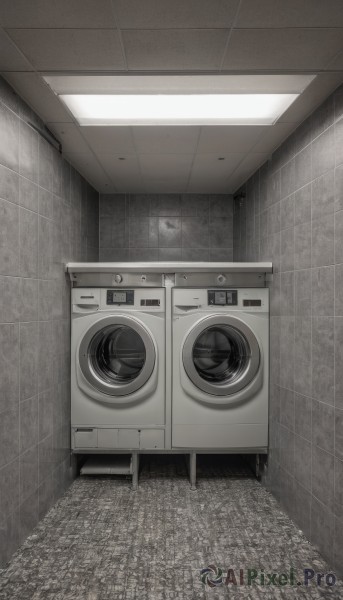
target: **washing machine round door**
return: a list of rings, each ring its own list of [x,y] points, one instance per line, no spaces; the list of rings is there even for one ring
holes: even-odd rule
[[[156,359],[155,347],[151,336],[143,324],[136,320],[125,316],[111,316],[99,320],[88,329],[81,342],[79,349],[79,364],[82,372],[89,384],[99,391],[112,396],[123,396],[131,394],[141,388],[149,379],[152,374]]]
[[[251,328],[239,319],[228,315],[215,315],[203,319],[194,326],[185,340],[182,355],[184,368],[189,378],[197,388],[213,396],[229,396],[243,389],[256,377],[261,361],[261,353],[259,344]]]

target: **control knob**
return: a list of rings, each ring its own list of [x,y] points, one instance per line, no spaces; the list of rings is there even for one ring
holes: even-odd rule
[[[218,274],[217,280],[219,284],[224,284],[226,280],[226,277],[224,275],[220,274],[219,276]]]
[[[124,280],[123,279],[122,275],[118,274],[115,274],[114,277],[114,282],[119,284],[120,283]]]

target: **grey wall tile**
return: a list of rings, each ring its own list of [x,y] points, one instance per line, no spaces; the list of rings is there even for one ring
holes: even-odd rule
[[[312,398],[295,393],[294,399],[295,407],[295,432],[302,437],[310,441],[311,441],[312,437],[312,430],[311,426],[312,420]]]
[[[315,497],[326,506],[329,510],[333,510],[334,502],[334,456],[314,445],[313,444],[312,453],[312,492]]]
[[[32,397],[37,393],[38,375],[38,344],[39,340],[38,335],[38,322],[32,322],[30,323],[21,323],[20,326],[20,398],[23,400]]]
[[[335,132],[335,151],[336,165],[339,165],[343,163],[343,122],[341,118],[334,126]]]
[[[343,264],[335,265],[335,284],[334,282],[335,288],[335,314],[338,316],[343,316]]]
[[[159,252],[159,248],[130,248],[129,253],[129,260],[132,261],[158,261]]]
[[[335,382],[334,386],[335,394],[335,406],[338,408],[343,409],[343,371],[342,367],[343,361],[343,317],[336,317],[335,320],[334,328],[335,370]]]
[[[0,324],[0,359],[1,367],[0,390],[0,413],[4,413],[10,409],[16,409],[19,395],[19,328],[18,324]]]
[[[38,441],[38,397],[34,397],[23,401],[20,404],[20,451],[21,453],[25,452],[33,446],[37,445]]]
[[[20,211],[20,274],[24,277],[37,277],[38,271],[38,215],[32,212],[21,208]],[[49,241],[51,244],[51,239]]]
[[[294,388],[297,393],[302,394],[312,394],[312,349],[311,345],[312,339],[311,318],[307,316],[297,317],[295,320],[294,351]]]
[[[281,170],[281,198],[285,198],[294,192],[295,186],[295,159],[290,160]]]
[[[294,228],[290,227],[281,231],[281,237],[280,260],[280,271],[294,271]]]
[[[36,131],[31,127],[22,121],[20,121],[19,145],[19,171],[22,176],[29,179],[34,182],[38,183],[39,148],[39,137]]]
[[[54,202],[58,203],[59,201],[55,195],[55,201],[53,194],[47,190],[43,188],[39,188],[39,200],[38,207],[39,214],[49,219],[54,219]]]
[[[334,236],[335,236],[334,241],[335,263],[343,263],[343,211],[340,211],[335,214],[335,226],[334,224],[335,229]]]
[[[311,221],[311,207],[312,189],[311,182],[307,184],[295,192],[294,197],[294,221],[295,225],[299,225]]]
[[[53,191],[53,157],[52,148],[48,142],[41,137],[39,137],[39,166],[38,181],[40,186],[50,191]]]
[[[201,249],[195,248],[182,248],[182,260],[187,261],[209,261],[209,250],[207,247],[206,249],[202,248]]]
[[[343,210],[343,164],[342,164],[337,167],[336,167],[334,175],[335,185],[335,196],[334,209],[335,211],[342,210]]]
[[[295,221],[295,195],[291,193],[291,195],[282,199],[280,205],[280,224],[281,230],[289,228],[294,227]]]
[[[327,129],[333,124],[334,120],[334,96],[332,95],[318,107],[311,116],[310,121],[312,132],[312,139],[314,139]]]
[[[8,408],[2,412],[0,422],[0,467],[4,466],[15,459],[19,454],[19,410],[17,405],[14,409]]]
[[[331,127],[313,141],[312,148],[312,174],[313,178],[317,177],[323,173],[335,167],[334,127]]]
[[[0,198],[1,198],[10,202],[18,204],[19,202],[19,178],[17,173],[10,169],[5,167],[0,164]]]
[[[209,195],[209,203],[210,215],[211,219],[214,218],[231,218],[233,214],[233,204],[232,197],[225,195],[226,196],[218,195]]]
[[[311,177],[312,173],[311,169],[312,161],[312,149],[310,145],[309,145],[295,156],[295,191],[302,187],[306,184],[311,181]]]
[[[311,490],[311,472],[312,446],[310,442],[303,438],[295,434],[294,443],[295,452],[294,471],[295,480],[308,490]]]
[[[177,194],[160,194],[152,196],[151,200],[150,211],[151,216],[156,216],[161,217],[166,216],[170,217],[181,216],[181,197]]]
[[[334,215],[328,215],[312,222],[312,238],[313,242],[312,247],[312,266],[319,267],[319,266],[330,265],[334,263]]]
[[[24,541],[31,533],[38,523],[39,518],[38,503],[38,490],[35,490],[32,494],[21,503],[19,512],[20,516],[19,531],[20,539],[20,543],[23,543]]]
[[[22,177],[20,178],[19,193],[19,202],[21,206],[29,210],[34,212],[38,212],[38,201],[39,187],[34,183],[28,179]]]
[[[182,260],[182,248],[159,248],[158,251],[158,260],[163,261],[178,261]]]
[[[162,247],[181,247],[181,219],[176,217],[161,217],[159,220],[159,245]]]
[[[306,269],[311,267],[311,223],[307,222],[296,226],[294,229],[294,263],[295,269]]]
[[[0,237],[2,241],[0,249],[0,273],[4,275],[10,275],[14,276],[19,274],[19,209],[16,205],[0,199]]]
[[[212,218],[210,222],[209,228],[210,238],[210,248],[226,248],[232,245],[232,219],[228,217],[222,218]]]
[[[209,199],[207,195],[203,194],[187,194],[182,196],[181,201],[181,212],[182,216],[191,217],[209,217]]]
[[[294,475],[294,433],[285,427],[281,426],[280,429],[280,464],[283,469],[290,475]]]
[[[208,221],[206,218],[198,217],[182,217],[182,247],[199,248],[208,248],[209,244],[209,230]]]
[[[334,400],[334,319],[330,317],[317,317],[313,319],[312,340],[312,382],[313,398],[333,404]]]
[[[142,217],[150,217],[150,202],[151,196],[142,194],[134,195],[134,194],[129,197],[129,217],[134,219],[138,219]]]
[[[335,459],[335,481],[334,512],[339,519],[343,519],[343,463],[340,459]]]
[[[290,390],[284,388],[280,388],[280,422],[283,426],[288,428],[289,430],[294,431],[295,422],[294,401],[294,392]]]
[[[19,118],[10,110],[0,102],[0,121],[1,127],[0,150],[0,163],[5,166],[17,172],[19,171]]]
[[[281,316],[294,316],[295,312],[294,277],[294,271],[288,271],[280,274],[280,278],[281,284],[280,289],[281,289],[280,312]]]
[[[306,269],[304,270],[295,271],[294,275],[295,297],[295,314],[298,316],[304,315],[304,316],[312,314],[312,276],[311,269]]]
[[[99,202],[99,213],[100,217],[111,217],[115,216],[118,217],[125,218],[126,214],[126,201],[125,194],[101,194]]]
[[[46,438],[47,436],[52,434],[53,426],[53,409],[54,395],[51,391],[47,391],[40,394],[39,395],[38,409],[39,413],[38,424],[38,432],[39,442]]]
[[[313,315],[318,316],[330,316],[334,314],[334,266],[312,269],[312,305]]]
[[[327,404],[313,400],[312,407],[312,440],[314,444],[330,453],[334,454],[334,407]]]
[[[332,169],[312,182],[312,219],[317,219],[334,212],[334,202],[335,198],[334,181],[334,169]]]
[[[18,321],[20,317],[20,278],[5,276],[0,276],[0,323],[9,323]]]
[[[212,248],[212,246],[209,250],[210,256],[210,261],[217,262],[225,261],[229,262],[233,261],[233,248]]]
[[[30,496],[37,490],[38,486],[38,445],[35,445],[20,456],[20,493],[22,502]]]

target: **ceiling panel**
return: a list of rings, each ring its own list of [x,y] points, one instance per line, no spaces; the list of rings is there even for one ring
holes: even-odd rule
[[[73,153],[92,154],[88,144],[85,140],[82,135],[82,131],[76,124],[72,123],[48,123],[49,128],[61,143],[62,144],[63,152],[69,153]]]
[[[265,127],[263,133],[260,138],[252,148],[251,151],[253,153],[270,153],[280,145],[284,139],[290,135],[295,128],[294,123],[277,123],[271,127]]]
[[[237,20],[235,26],[241,28],[300,27],[343,27],[343,0],[258,0],[258,6],[255,0],[242,0]]]
[[[113,184],[103,169],[95,159],[89,154],[66,153],[62,155],[82,174],[84,178],[100,192],[105,193],[117,190],[113,189]]]
[[[343,49],[343,29],[308,29],[301,28],[297,29],[243,29],[233,30],[223,64],[223,69],[241,69],[245,70],[254,69],[274,69],[278,71],[288,69],[299,71],[313,69],[313,70],[325,68],[329,61],[333,59],[338,52]]]
[[[269,153],[251,153],[246,156],[232,174],[229,181],[228,190],[229,193],[234,193],[240,185],[241,185],[269,158]]]
[[[118,18],[119,27],[129,29],[141,29],[202,28],[226,28],[232,25],[235,14],[238,4],[238,0],[173,0],[172,4],[169,0],[145,0],[143,5],[142,0],[113,0],[114,9]]]
[[[154,154],[146,155],[148,154],[139,155],[139,161],[143,175],[143,176],[153,180],[160,176],[169,177],[179,177],[188,178],[193,160],[193,154],[180,154]]]
[[[115,69],[126,69],[119,41],[119,36],[117,31],[109,29],[7,29],[8,34],[37,70],[96,70],[101,71]]]
[[[0,5],[0,27],[28,28],[106,28],[115,26],[111,4],[111,0],[58,0],[58,3],[54,0],[1,0]]]
[[[211,70],[219,69],[229,31],[224,29],[210,30],[173,30],[123,30],[122,34],[127,61],[129,69],[134,70]]]
[[[208,126],[202,128],[197,149],[197,153],[217,153],[223,156],[227,153],[243,153],[250,150],[261,136],[266,128],[261,126],[251,126],[247,127],[239,126],[216,127]]]
[[[133,154],[135,151],[131,127],[106,127],[86,126],[82,128],[82,134],[89,144],[97,153],[107,154],[117,154],[123,156],[127,154]]]
[[[15,46],[6,34],[5,32],[0,29],[0,71],[4,72],[11,71],[33,71],[32,67],[26,59],[22,55]]]
[[[46,123],[53,122],[72,122],[72,118],[58,99],[40,76],[36,73],[24,73],[11,72],[5,73],[5,77],[9,84],[12,85],[17,92],[38,114]]]
[[[115,154],[98,154],[97,157],[101,165],[102,165],[111,181],[116,185],[117,180],[126,181],[128,185],[130,181],[142,181],[140,167],[137,156],[133,154],[126,156],[125,160],[121,160],[121,155]]]
[[[195,152],[200,130],[200,127],[163,127],[156,126],[152,127],[132,127],[135,147],[139,154],[161,154],[159,153],[170,154],[177,153],[181,151],[186,154]]]

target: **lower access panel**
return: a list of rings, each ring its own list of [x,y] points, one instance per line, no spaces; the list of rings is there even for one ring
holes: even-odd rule
[[[173,425],[173,448],[220,448],[224,449],[235,448],[245,448],[268,447],[268,424],[243,424],[227,425],[223,424],[213,425]]]

